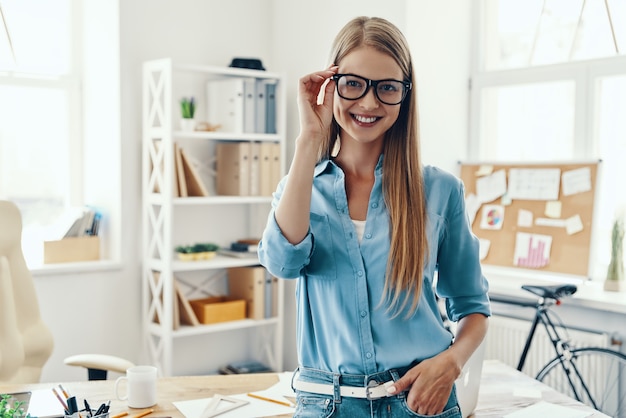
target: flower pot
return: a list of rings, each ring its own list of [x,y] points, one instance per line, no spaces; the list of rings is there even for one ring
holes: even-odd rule
[[[181,130],[187,132],[193,132],[195,129],[196,123],[195,119],[191,118],[182,118],[180,122]]]

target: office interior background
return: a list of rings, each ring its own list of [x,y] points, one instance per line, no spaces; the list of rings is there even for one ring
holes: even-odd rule
[[[15,45],[34,51],[32,62],[25,55],[20,57],[37,72],[37,63],[64,56],[64,64],[51,70],[63,76],[26,81],[9,71],[13,59],[5,39],[0,33],[0,197],[18,200],[40,199],[73,206],[92,205],[103,209],[101,261],[89,263],[42,265],[40,247],[46,228],[27,228],[24,245],[34,276],[43,318],[54,334],[55,348],[42,373],[42,381],[83,380],[85,371],[62,364],[65,356],[89,352],[120,355],[137,363],[147,362],[141,311],[141,126],[142,62],[167,56],[180,63],[227,66],[235,56],[260,58],[267,70],[284,74],[287,80],[287,157],[291,156],[298,131],[296,87],[299,76],[326,67],[331,41],[343,24],[356,15],[381,16],[397,24],[408,37],[415,63],[420,114],[423,161],[456,173],[458,161],[567,161],[603,159],[603,173],[598,189],[599,212],[595,217],[590,280],[582,283],[598,295],[563,307],[565,321],[587,328],[625,335],[626,301],[611,296],[607,304],[600,287],[609,262],[611,223],[626,201],[622,186],[626,177],[626,124],[619,115],[626,102],[626,8],[621,1],[540,1],[526,2],[487,0],[468,2],[456,0],[353,0],[308,2],[299,0],[178,0],[131,0],[127,1],[69,0],[57,2],[36,2],[38,29],[30,44],[20,44],[20,30],[15,27]],[[296,367],[293,283],[288,283],[285,301],[284,367],[288,370]],[[70,50],[51,46],[55,36],[46,37],[46,15],[71,16],[67,40]],[[490,270],[486,275],[496,290],[528,279]],[[58,93],[38,95],[22,87],[48,87],[70,97],[68,108],[57,108]],[[43,223],[41,208],[25,215],[25,225]],[[14,1],[0,1],[7,15]],[[202,345],[190,348],[198,357],[204,354]],[[607,20],[605,4],[611,5],[612,21]],[[544,10],[542,27],[536,23]]]

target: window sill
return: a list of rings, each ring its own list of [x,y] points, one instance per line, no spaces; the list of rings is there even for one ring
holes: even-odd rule
[[[578,288],[577,292],[569,298],[564,299],[561,304],[621,314],[626,314],[626,295],[622,292],[605,291],[602,282],[572,278],[555,278],[551,280],[546,277],[540,278],[533,274],[521,272],[511,272],[505,269],[489,266],[483,266],[483,272],[489,281],[490,293],[495,294],[527,298],[533,298],[531,294],[521,289],[523,284],[544,285],[552,285],[562,283],[568,283],[575,284]]]
[[[29,267],[29,269],[34,277],[58,275],[63,274],[86,273],[108,271],[116,271],[121,270],[122,266],[121,261],[111,260],[100,260],[96,261],[81,262],[67,263],[45,264]]]

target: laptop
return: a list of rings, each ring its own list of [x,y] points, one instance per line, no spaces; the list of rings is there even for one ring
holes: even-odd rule
[[[10,394],[12,398],[11,403],[18,401],[23,402],[22,407],[31,417],[44,418],[49,418],[64,417],[64,408],[54,394],[51,389],[38,389],[28,392],[12,393]]]
[[[477,404],[479,390],[486,345],[484,341],[475,351],[465,365],[459,377],[456,381],[457,398],[463,418],[467,417],[473,413]]]

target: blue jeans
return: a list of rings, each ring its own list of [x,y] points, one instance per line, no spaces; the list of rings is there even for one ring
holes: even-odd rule
[[[427,417],[411,410],[406,403],[406,392],[393,396],[374,400],[318,394],[300,391],[296,391],[297,406],[293,417],[302,418],[322,418],[326,417],[343,418],[369,417],[374,418],[404,418]],[[373,381],[379,384],[392,380],[396,382],[410,367],[394,369],[370,375],[358,375],[336,374],[324,371],[306,368],[300,368],[294,374],[294,378],[309,382],[331,384],[335,385],[335,394],[339,393],[338,385],[365,387]],[[439,418],[462,418],[456,395],[454,387],[442,414],[428,416]]]

